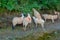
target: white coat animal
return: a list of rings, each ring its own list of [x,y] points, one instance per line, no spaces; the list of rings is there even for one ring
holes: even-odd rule
[[[28,12],[28,16],[23,19],[23,26],[25,27],[24,30],[26,30],[27,25],[32,22],[32,20],[30,14]]]
[[[58,18],[58,15],[52,15],[46,14],[42,14],[43,18],[44,16],[45,22],[47,19],[51,19],[52,21],[53,24],[54,22],[54,20]]]
[[[40,19],[41,17],[40,13],[35,9],[33,8],[34,15],[35,17]]]
[[[33,16],[33,19],[36,25],[37,28],[37,24],[41,24],[43,30],[45,31],[44,25],[45,21],[43,19],[39,19]]]
[[[21,15],[23,16],[19,17],[14,17],[12,21],[12,29],[14,29],[17,23],[18,24],[22,24],[23,22],[24,15],[22,13]]]

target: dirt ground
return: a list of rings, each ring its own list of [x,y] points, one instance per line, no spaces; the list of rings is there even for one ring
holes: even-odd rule
[[[27,28],[27,30],[25,32],[22,28],[24,27],[15,27],[17,28],[13,30],[12,31],[11,26],[6,28],[1,28],[0,31],[0,40],[9,40],[9,38],[21,37],[19,38],[21,38],[33,33],[33,35],[39,36],[35,34],[37,33],[41,33],[42,35],[43,31],[40,25],[38,27],[32,26],[34,27]],[[55,23],[51,23],[51,21],[47,21],[45,24],[45,28],[47,32],[50,32],[56,30],[60,30],[60,20],[55,20]],[[41,35],[40,34],[40,36],[41,36]]]

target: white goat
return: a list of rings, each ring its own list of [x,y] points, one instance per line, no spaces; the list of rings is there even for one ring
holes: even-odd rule
[[[33,8],[34,14],[35,17],[40,19],[41,17],[41,16],[37,10]]]
[[[37,24],[41,24],[43,30],[45,31],[44,25],[45,21],[43,19],[39,19],[35,17],[33,17],[34,22],[35,22],[37,28]]]
[[[55,15],[43,14],[42,15],[44,18],[46,22],[47,19],[51,19],[52,21],[53,24],[54,22],[54,20],[58,18],[58,15],[55,14]]]
[[[28,12],[28,16],[23,19],[23,26],[25,27],[24,29],[25,31],[27,26],[30,22],[31,23],[32,20],[30,14]]]
[[[23,22],[24,15],[22,13],[21,15],[23,16],[19,17],[14,17],[12,21],[12,29],[14,29],[17,23],[18,24],[22,24]]]

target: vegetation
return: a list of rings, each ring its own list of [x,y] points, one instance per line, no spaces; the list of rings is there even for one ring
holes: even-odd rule
[[[57,11],[60,11],[60,0],[0,0],[0,27],[4,27],[4,26],[7,26],[5,27],[7,29],[6,27],[10,27],[10,28],[8,28],[8,30],[11,29],[11,25],[12,23],[11,23],[11,20],[12,20],[13,16],[18,16],[19,14],[18,13],[23,12],[25,15],[26,13],[31,13],[31,14],[34,14],[32,13],[32,8],[34,8],[37,9],[38,11],[44,10],[45,12],[46,10],[57,10]],[[56,40],[56,37],[58,38],[57,36],[59,36],[60,37],[59,35],[60,35],[60,33],[59,34],[55,32],[52,32],[52,33],[44,33],[42,36],[39,36],[37,39],[35,36],[32,35],[28,35],[29,36],[23,37],[23,38],[19,38],[19,37],[17,37],[13,39],[9,38],[9,40]],[[3,31],[6,32],[4,31],[5,29],[4,28],[3,29],[0,29],[0,30],[2,30],[2,34],[3,34]],[[6,13],[8,13],[6,14]],[[10,14],[12,14],[10,15]],[[20,28],[19,29],[20,30]],[[0,32],[1,33],[1,31]],[[49,11],[48,12],[49,12]],[[8,15],[7,15],[8,14]],[[12,15],[12,16],[11,16]],[[16,31],[15,32],[16,32]],[[4,34],[5,34],[5,33]],[[36,39],[35,38],[36,38]]]
[[[39,36],[39,37],[38,36],[36,37],[30,34],[30,35],[26,36],[27,37],[19,38],[19,37],[16,37],[15,40],[59,40],[60,37],[59,35],[60,33],[58,31],[54,31],[50,33],[43,33],[43,35],[42,36]],[[37,38],[38,37],[38,38]]]
[[[0,27],[4,27],[3,29],[0,29],[0,30],[2,30],[2,34],[3,34],[3,32],[6,32],[4,31],[5,29],[4,28],[6,28],[6,31],[8,29],[9,32],[9,29],[11,29],[11,25],[12,24],[11,21],[14,16],[18,16],[19,14],[18,13],[23,12],[25,15],[26,13],[31,13],[31,14],[34,14],[32,13],[32,8],[34,8],[37,9],[40,12],[42,10],[46,11],[46,10],[57,10],[57,11],[60,11],[60,0],[0,0]],[[52,33],[44,33],[42,36],[40,36],[38,38],[35,39],[35,36],[32,35],[28,35],[29,36],[23,37],[23,38],[16,37],[17,38],[11,39],[10,37],[9,39],[14,40],[16,39],[16,40],[54,40],[56,38],[57,34],[55,34],[55,32],[52,32]],[[7,27],[10,27],[10,28],[7,28]],[[60,34],[58,34],[59,36]],[[20,27],[19,30],[20,30]],[[1,31],[0,31],[1,34]],[[48,11],[49,12],[49,11]],[[16,31],[15,32],[16,32]],[[5,33],[4,34],[5,34]]]
[[[4,12],[3,11],[7,10],[11,12],[11,11],[15,11],[27,13],[28,12],[32,12],[32,8],[36,8],[37,10],[44,9],[49,9],[56,10],[60,10],[59,8],[60,6],[60,0],[0,0],[0,9],[1,11],[0,12]],[[4,10],[4,9],[5,9],[6,10]]]

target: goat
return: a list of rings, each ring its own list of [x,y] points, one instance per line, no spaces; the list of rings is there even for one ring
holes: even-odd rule
[[[18,24],[22,24],[23,22],[24,15],[22,13],[21,15],[23,16],[19,17],[14,17],[12,21],[12,29],[14,29],[17,23]]]
[[[36,25],[37,28],[37,24],[41,24],[43,30],[45,31],[44,25],[45,21],[43,19],[39,19],[33,16],[33,19]]]
[[[54,22],[54,20],[58,18],[58,15],[54,14],[56,15],[53,15],[49,14],[51,15],[47,14],[42,14],[43,18],[44,16],[45,22],[47,19],[51,19],[53,24]]]
[[[25,31],[27,26],[30,22],[31,23],[32,20],[30,14],[28,12],[28,16],[23,19],[23,26],[25,27],[24,29]]]
[[[37,10],[33,8],[35,18],[36,17],[37,18],[41,18],[41,16]]]

